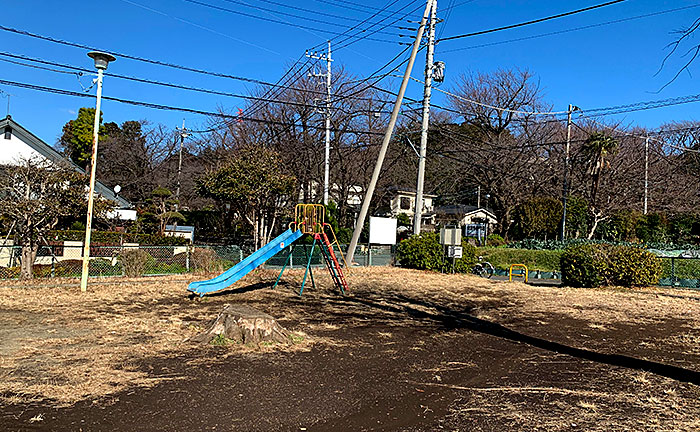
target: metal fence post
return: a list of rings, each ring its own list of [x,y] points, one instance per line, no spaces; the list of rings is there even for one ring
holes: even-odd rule
[[[368,245],[368,251],[367,255],[368,259],[368,267],[371,266],[372,266],[372,254],[371,256],[372,251],[371,246]]]
[[[675,260],[672,256],[671,261],[671,277],[672,285],[675,285],[676,283],[675,270]]]
[[[292,269],[294,268],[293,257],[293,246],[291,245],[289,246],[290,250],[290,255],[289,268]]]
[[[189,272],[190,272],[190,259],[191,247],[192,246],[188,245],[186,251],[186,271]]]

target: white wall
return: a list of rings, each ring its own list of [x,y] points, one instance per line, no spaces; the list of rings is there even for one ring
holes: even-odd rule
[[[9,140],[5,139],[4,131],[0,130],[0,164],[9,165],[15,165],[19,160],[37,157],[45,159],[42,155],[23,142],[13,132]]]

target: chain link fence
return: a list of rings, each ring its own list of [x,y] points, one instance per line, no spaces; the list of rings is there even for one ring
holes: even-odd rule
[[[222,272],[238,263],[252,252],[235,245],[227,246],[139,246],[135,245],[111,246],[97,246],[90,247],[89,276],[96,277],[127,276],[131,277],[181,274],[200,272]],[[33,276],[37,278],[66,277],[80,277],[82,272],[82,245],[77,241],[70,244],[43,246],[39,248],[33,268]],[[394,258],[392,247],[362,246],[357,249],[355,257],[355,265],[366,266],[381,266],[392,265]],[[0,246],[0,279],[15,279],[20,277],[22,256],[20,246]],[[292,254],[288,264],[290,268],[305,268],[312,245],[297,244],[292,247]],[[265,266],[272,268],[281,268],[284,264],[290,249],[286,248],[268,260]],[[318,245],[311,254],[311,266],[324,266]],[[335,248],[336,254],[345,256],[346,244]]]

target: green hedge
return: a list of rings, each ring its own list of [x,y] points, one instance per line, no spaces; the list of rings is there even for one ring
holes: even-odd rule
[[[675,259],[673,269],[672,266],[672,260],[669,258],[661,258],[663,271],[662,272],[662,278],[670,278],[674,277],[678,279],[700,279],[700,260],[694,259]]]
[[[496,248],[487,247],[478,249],[478,254],[482,256],[496,268],[507,270],[513,264],[523,264],[527,266],[530,271],[535,270],[548,271],[559,271],[560,267],[560,260],[562,253],[561,251],[540,250],[514,249],[510,248]]]
[[[137,243],[141,245],[187,245],[189,241],[181,237],[165,236],[150,234],[144,234],[104,231],[93,231],[91,235],[91,241],[93,244],[118,245],[125,243]],[[78,230],[58,230],[56,231],[51,231],[47,237],[48,239],[56,241],[83,241],[85,236],[85,232]]]
[[[411,237],[399,243],[396,252],[396,258],[401,266],[414,269],[439,271],[451,269],[452,264],[451,259],[446,258],[444,248],[439,242],[439,235],[436,233],[423,233],[423,234]],[[463,250],[463,257],[459,259],[455,260],[455,272],[466,273],[471,271],[476,262],[476,247],[463,240],[462,244]]]
[[[648,286],[657,284],[662,273],[662,267],[661,260],[648,251],[637,247],[627,246],[618,246],[606,244],[583,244],[569,247],[565,250],[561,257],[562,282],[566,285],[576,287],[597,287],[601,285],[623,286],[627,287],[636,286]]]

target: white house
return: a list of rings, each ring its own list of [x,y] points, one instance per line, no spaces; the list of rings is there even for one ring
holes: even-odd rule
[[[473,228],[478,225],[484,227],[486,232],[490,233],[494,231],[497,226],[498,222],[497,218],[491,210],[474,206],[464,205],[449,205],[440,207],[436,210],[438,223],[455,223],[462,227]]]
[[[84,170],[62,155],[52,147],[17,123],[9,115],[0,121],[0,133],[0,165],[14,165],[21,159],[36,158],[45,159],[55,163],[61,162],[66,163],[77,171],[84,174]],[[124,220],[136,220],[136,212],[130,202],[118,195],[110,188],[97,180],[95,188],[97,194],[114,202],[117,206],[110,216]]]
[[[416,203],[416,192],[404,190],[396,190],[390,201],[390,207],[392,216],[396,217],[400,214],[406,214],[412,221],[415,215]],[[434,210],[433,199],[437,197],[436,195],[428,194],[423,193],[422,214],[422,225],[435,225],[435,214]]]
[[[187,239],[190,243],[194,243],[194,236],[195,228],[194,226],[176,225],[166,225],[164,233],[165,236],[180,237]]]

